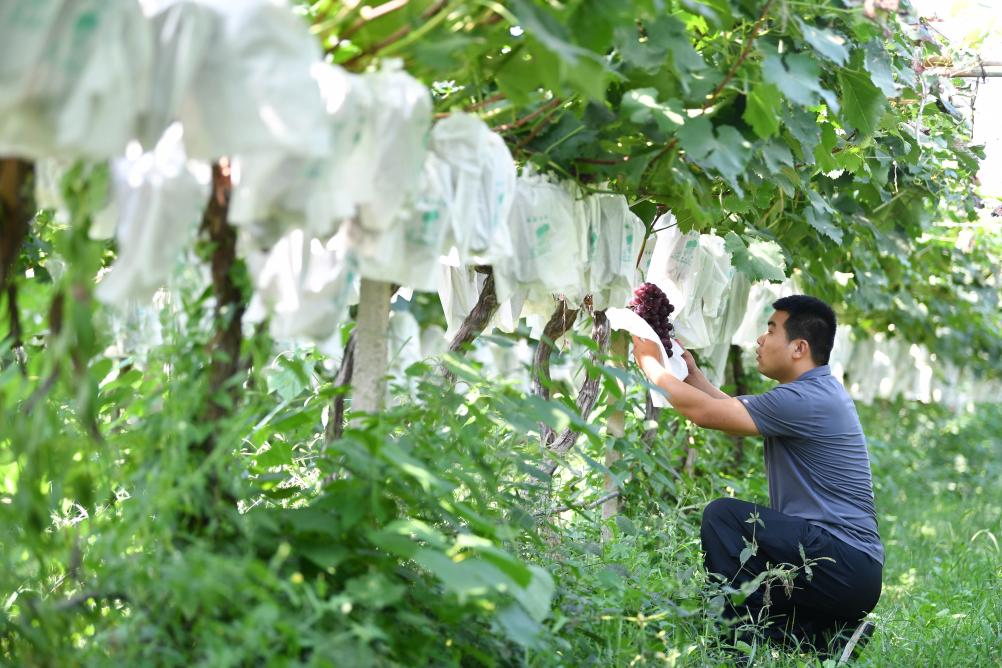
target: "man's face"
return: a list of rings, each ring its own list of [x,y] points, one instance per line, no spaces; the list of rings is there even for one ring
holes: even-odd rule
[[[757,339],[757,365],[760,372],[769,378],[778,379],[786,377],[794,361],[793,353],[796,343],[788,341],[785,326],[789,314],[783,311],[774,311],[768,322],[767,331]]]

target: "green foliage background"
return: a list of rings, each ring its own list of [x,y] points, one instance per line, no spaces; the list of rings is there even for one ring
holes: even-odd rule
[[[238,373],[223,389],[211,386],[211,291],[197,280],[179,281],[162,321],[164,341],[144,355],[111,353],[110,315],[91,297],[95,278],[115,252],[86,233],[109,188],[104,167],[78,164],[62,182],[67,216],[39,211],[20,256],[15,284],[24,348],[0,347],[0,658],[13,665],[533,665],[728,664],[734,658],[719,636],[720,589],[706,583],[699,566],[698,519],[706,499],[726,494],[764,500],[766,491],[756,444],[694,429],[664,411],[656,426],[644,422],[643,386],[613,359],[596,366],[603,388],[594,414],[580,417],[565,393],[545,402],[504,381],[486,380],[477,365],[458,355],[445,363],[461,382],[445,384],[438,366],[411,367],[418,388],[378,416],[360,416],[336,442],[323,437],[336,384],[317,353],[282,351],[260,330],[246,333]],[[835,302],[843,319],[872,332],[888,328],[984,375],[999,375],[998,238],[983,232],[970,253],[956,250],[955,229],[938,225],[977,214],[970,186],[979,156],[964,128],[935,105],[918,104],[923,89],[911,65],[939,48],[911,38],[892,15],[867,20],[853,3],[687,1],[675,2],[410,2],[378,19],[363,20],[358,7],[323,1],[298,4],[335,61],[357,71],[394,56],[433,89],[438,112],[471,107],[507,138],[518,160],[578,180],[591,189],[624,193],[648,225],[663,207],[676,212],[683,227],[726,235],[738,261],[754,276],[761,270],[744,250],[755,239],[775,240],[807,290]],[[937,662],[977,666],[999,661],[1002,611],[991,593],[1000,583],[999,410],[954,413],[932,406],[897,404],[864,410],[889,561],[874,666]],[[556,479],[540,473],[539,423],[582,432]],[[596,507],[607,473],[619,483],[624,511],[604,524]],[[627,412],[627,436],[614,440],[604,426],[617,409]],[[813,656],[759,656],[774,665],[799,665]],[[228,409],[220,421],[204,418],[210,400]],[[623,455],[610,471],[603,462],[608,447]],[[756,378],[738,378],[749,389],[762,389]]]
[[[958,56],[941,44],[920,36],[916,15],[884,13],[868,19],[857,2],[774,0],[515,1],[502,3],[421,0],[368,21],[338,2],[300,3],[334,60],[356,70],[377,65],[382,57],[402,58],[406,69],[433,89],[437,111],[473,109],[506,136],[516,158],[600,189],[625,194],[643,220],[651,224],[661,207],[674,211],[682,228],[738,234],[745,245],[756,238],[777,241],[808,292],[840,305],[842,319],[876,333],[893,323],[898,336],[933,347],[941,356],[997,375],[1001,358],[998,268],[1002,250],[997,235],[981,230],[971,253],[956,249],[957,228],[942,228],[944,222],[976,220],[979,201],[971,189],[982,148],[970,145],[970,131],[947,112],[944,87],[933,77],[915,74],[929,58]],[[755,278],[765,278],[734,243],[735,261]],[[835,274],[852,274],[844,285]]]

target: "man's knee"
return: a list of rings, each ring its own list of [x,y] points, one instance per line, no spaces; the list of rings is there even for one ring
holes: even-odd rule
[[[704,509],[701,522],[701,531],[704,532],[711,527],[719,527],[723,525],[732,525],[740,513],[746,502],[733,498],[725,497],[716,499],[710,502]]]

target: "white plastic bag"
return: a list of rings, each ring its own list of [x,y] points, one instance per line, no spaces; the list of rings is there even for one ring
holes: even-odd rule
[[[705,234],[696,236],[698,245],[694,260],[685,273],[678,272],[678,267],[671,267],[681,246],[676,245],[675,253],[669,263],[669,286],[680,289],[684,296],[674,320],[677,334],[689,349],[702,350],[724,341],[718,333],[719,320],[723,314],[726,293],[734,272],[730,264],[730,255],[724,248],[724,240],[720,237]]]
[[[745,314],[741,324],[732,338],[732,343],[745,347],[756,346],[758,337],[765,333],[767,329],[767,322],[774,311],[772,304],[781,297],[793,294],[797,291],[793,280],[788,280],[780,284],[775,284],[760,282],[752,285]]]
[[[366,126],[366,140],[357,152],[359,159],[358,164],[351,164],[349,168],[358,170],[360,191],[357,195],[359,222],[366,232],[380,232],[392,226],[401,207],[420,184],[421,173],[426,161],[427,145],[431,122],[432,102],[427,88],[400,68],[399,62],[386,62],[380,71],[363,75],[371,97]]]
[[[460,262],[470,264],[490,264],[500,259],[510,257],[513,250],[508,222],[516,187],[516,169],[509,150],[500,136],[490,130],[486,124],[474,115],[462,113],[454,113],[437,122],[432,129],[430,147],[436,156],[448,164],[451,169],[452,200],[448,203],[456,215],[452,216],[452,235]]]
[[[432,154],[428,154],[417,188],[396,215],[396,222],[387,229],[360,234],[357,246],[362,277],[400,284],[420,291],[433,292],[438,290],[440,260],[449,228],[450,167]]]
[[[136,2],[108,2],[104,0],[9,0],[0,6],[0,154],[36,159],[46,157],[105,159],[121,154],[132,137],[148,90],[152,49],[150,28]]]
[[[607,250],[608,240],[606,236],[599,194],[575,198],[574,206],[574,216],[579,221],[580,231],[583,236],[583,244],[584,250],[581,269],[583,288],[585,293],[594,295],[601,292],[612,279],[612,268],[609,263]]]
[[[372,147],[371,132],[366,126],[372,101],[368,86],[363,77],[345,72],[342,68],[319,63],[313,66],[312,73],[325,103],[331,143],[321,155],[305,155],[271,152],[239,155],[234,161],[234,188],[230,208],[230,220],[233,224],[245,226],[261,245],[268,246],[288,230],[299,227],[312,236],[327,237],[335,234],[341,222],[355,214],[356,200],[371,188],[371,183],[361,181],[362,175],[367,175]]]
[[[532,305],[545,309],[553,294],[575,294],[581,292],[580,277],[581,252],[579,229],[575,222],[573,200],[566,189],[542,176],[531,174],[519,177],[511,217],[513,256],[494,265],[498,299],[503,301],[515,294],[527,293],[526,309]]]
[[[853,337],[853,330],[851,326],[839,324],[837,328],[833,348],[830,355],[829,364],[833,376],[837,377],[840,381],[844,383],[845,373],[852,354],[854,344]]]
[[[193,237],[209,195],[209,175],[207,166],[189,163],[184,152],[182,127],[176,124],[170,127],[152,152],[140,154],[136,157],[119,159],[112,163],[113,192],[119,219],[116,234],[118,249],[116,262],[97,287],[97,297],[106,303],[123,303],[130,298],[140,300],[149,299],[170,275],[182,250]]]
[[[932,399],[932,383],[934,371],[930,358],[930,352],[925,346],[912,345],[910,350],[916,372],[911,387],[904,388],[904,395],[906,399],[920,401],[928,404]]]
[[[599,194],[590,197],[598,206],[598,215],[590,231],[590,254],[588,288],[593,297],[593,307],[598,310],[625,305],[632,295],[634,288],[639,281],[636,266],[637,256],[644,239],[645,227],[641,220],[630,210],[625,197],[619,195]]]
[[[412,400],[417,390],[418,378],[407,374],[405,370],[422,359],[421,335],[420,326],[413,314],[406,310],[394,310],[390,312],[387,335],[388,355],[387,374],[391,377],[387,385],[387,401],[392,398],[393,390],[403,390],[406,395],[400,399],[405,402]]]
[[[307,155],[323,153],[330,143],[324,102],[312,73],[312,66],[322,61],[322,53],[307,24],[286,3],[275,0],[174,0],[147,4],[157,37],[152,94],[143,137],[155,135],[162,124],[178,119],[184,126],[189,156],[213,160],[223,156],[275,153]]]
[[[705,276],[701,281],[703,288],[700,294],[702,312],[706,320],[710,343],[715,343],[721,340],[714,336],[715,322],[722,317],[726,303],[726,297],[735,271],[731,264],[731,255],[725,248],[725,240],[717,235],[703,234],[700,238],[700,248],[706,257],[704,265]]]
[[[700,250],[700,235],[696,232],[682,234],[674,223],[674,217],[670,212],[660,217],[654,224],[658,230],[649,268],[645,280],[657,284],[676,308],[673,319],[677,336],[689,347],[699,348],[709,344],[700,298],[704,285],[700,282],[706,279],[704,271],[707,255]]]
[[[248,259],[252,275],[256,275],[255,284],[256,292],[248,309],[247,320],[258,323],[271,313],[270,331],[276,338],[297,340],[302,339],[318,342],[322,350],[340,344],[338,327],[346,315],[354,284],[358,277],[357,262],[344,230],[327,241],[309,237],[301,230],[293,230],[282,238],[266,255]]]
[[[673,376],[683,381],[688,377],[688,368],[682,357],[684,352],[681,347],[676,341],[672,340],[673,355],[669,357],[659,337],[645,320],[631,310],[624,308],[609,308],[606,312],[611,330],[623,330],[635,336],[653,341],[657,344],[661,361],[667,371]],[[651,390],[650,394],[655,407],[662,408],[670,405],[666,397],[660,392]]]
[[[436,357],[445,352],[448,348],[448,341],[445,335],[445,330],[439,326],[433,324],[426,327],[421,333],[420,341],[421,345],[421,359],[426,359]]]
[[[872,403],[877,391],[882,370],[882,364],[876,359],[877,353],[877,342],[871,337],[861,337],[854,345],[849,363],[846,370],[848,383],[846,388],[853,398],[866,404]]]
[[[732,339],[745,317],[751,289],[751,284],[746,275],[740,272],[733,272],[722,301],[721,314],[709,322],[709,332],[712,344],[700,353],[706,363],[703,369],[711,383],[718,386],[723,382],[725,370]]]

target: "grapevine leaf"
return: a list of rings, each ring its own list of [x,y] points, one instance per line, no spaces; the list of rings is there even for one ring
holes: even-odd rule
[[[573,43],[566,27],[546,10],[527,0],[511,0],[512,9],[519,21],[520,26],[535,39],[565,62],[572,65],[577,63],[580,58],[588,58],[593,57],[594,53]]]
[[[615,44],[623,59],[632,66],[651,74],[657,72],[669,61],[678,75],[683,90],[687,90],[687,78],[694,72],[705,69],[706,65],[703,59],[691,45],[685,26],[678,19],[666,14],[645,25],[643,42],[636,26],[632,25],[620,26],[615,30]]]
[[[721,126],[714,131],[712,124],[706,117],[701,116],[691,120],[678,131],[679,143],[693,161],[705,168],[712,168],[719,172],[736,190],[740,192],[739,177],[743,172],[751,155],[751,145],[733,126]]]
[[[844,151],[835,158],[840,167],[851,173],[858,173],[864,163],[862,159],[857,153],[850,151]]]
[[[844,65],[848,59],[849,53],[845,46],[845,38],[829,30],[812,26],[797,18],[796,21],[805,39],[818,54],[840,66]]]
[[[864,48],[865,52],[865,66],[870,75],[872,83],[878,87],[887,97],[895,97],[899,94],[898,87],[895,83],[892,75],[889,55],[881,43],[877,39],[867,43]]]
[[[778,172],[783,164],[791,167],[794,165],[793,156],[789,148],[779,140],[774,140],[767,143],[762,146],[762,155],[770,172]]]
[[[558,58],[557,74],[559,78],[569,83],[592,98],[600,98],[604,93],[611,72],[598,54],[572,42],[567,27],[545,9],[525,0],[512,0],[512,8],[519,21],[520,25],[533,40]],[[550,89],[559,89],[558,85],[550,84]],[[539,74],[545,78],[546,70]]]
[[[666,57],[666,51],[650,44],[646,41],[641,42],[637,26],[630,25],[617,27],[615,31],[614,42],[616,48],[624,62],[645,72],[650,73],[657,72],[664,64]]]
[[[843,118],[864,137],[873,136],[885,107],[885,96],[871,81],[869,76],[866,72],[849,69],[842,69],[838,76],[842,88],[844,101]]]
[[[509,58],[497,72],[496,77],[497,85],[506,98],[519,105],[529,105],[533,98],[532,94],[540,88],[546,86],[543,79],[543,73],[556,70],[558,66],[557,60],[551,53],[540,47],[534,49],[530,47],[522,50],[517,57]]]
[[[805,212],[805,218],[811,227],[819,233],[831,239],[837,243],[841,243],[843,239],[843,233],[841,229],[835,225],[831,215],[823,211],[819,211],[813,208],[808,208]]]
[[[754,130],[760,138],[769,138],[778,132],[780,127],[780,95],[778,89],[770,84],[757,84],[748,96],[743,118]]]
[[[633,123],[643,124],[653,120],[661,130],[666,132],[673,131],[685,123],[684,110],[680,101],[674,100],[668,100],[664,102],[658,102],[656,88],[642,88],[629,91],[623,96],[622,105],[622,110]]]
[[[613,35],[616,24],[620,19],[623,8],[617,3],[611,3],[604,0],[583,0],[574,13],[569,22],[572,32],[578,42],[595,52],[602,53],[607,51],[613,40]]]
[[[677,73],[683,77],[681,83],[685,83],[685,76],[706,68],[706,64],[702,57],[693,47],[684,24],[673,16],[667,15],[658,18],[648,29],[648,39],[655,43],[664,47],[671,56],[672,64]]]
[[[739,561],[742,566],[750,559],[753,554],[751,547],[746,547],[741,550],[739,557]]]
[[[812,112],[800,109],[794,109],[785,119],[787,128],[791,135],[800,142],[802,159],[809,164],[813,164],[814,160],[813,156],[814,150],[820,139],[820,131],[816,120],[817,116]]]
[[[681,0],[681,4],[686,10],[706,19],[712,26],[724,29],[729,28],[733,23],[734,11],[728,0]]]
[[[732,231],[725,234],[725,250],[729,252],[735,268],[746,275],[751,282],[764,280],[780,282],[786,279],[782,252],[774,242],[755,242],[748,247],[737,234]]]
[[[535,648],[540,645],[540,639],[544,628],[537,622],[517,603],[512,603],[499,611],[496,616],[498,623],[510,640],[526,647]]]
[[[834,210],[824,198],[814,190],[808,190],[807,194],[812,206],[805,211],[805,217],[808,223],[813,229],[836,242],[841,243],[843,239],[843,231],[834,222],[833,218]]]
[[[764,50],[765,54],[762,65],[764,80],[777,86],[784,96],[793,103],[803,106],[813,106],[823,99],[833,111],[837,112],[839,108],[838,100],[832,92],[822,87],[819,80],[820,72],[818,64],[807,54],[789,54],[783,57],[773,48],[766,46]]]
[[[589,146],[594,144],[597,135],[596,131],[584,125],[581,119],[570,113],[561,116],[559,121],[551,126],[534,141],[531,145],[548,154],[550,158],[559,161],[570,161],[584,153]]]
[[[833,126],[829,123],[824,123],[820,125],[820,143],[815,149],[814,154],[818,167],[824,172],[830,172],[839,169],[839,164],[833,156],[832,153],[838,142],[838,137]]]
[[[549,615],[553,596],[555,591],[555,585],[552,577],[549,572],[540,566],[531,565],[527,566],[532,576],[530,582],[522,588],[511,590],[514,596],[534,620],[541,623]]]

